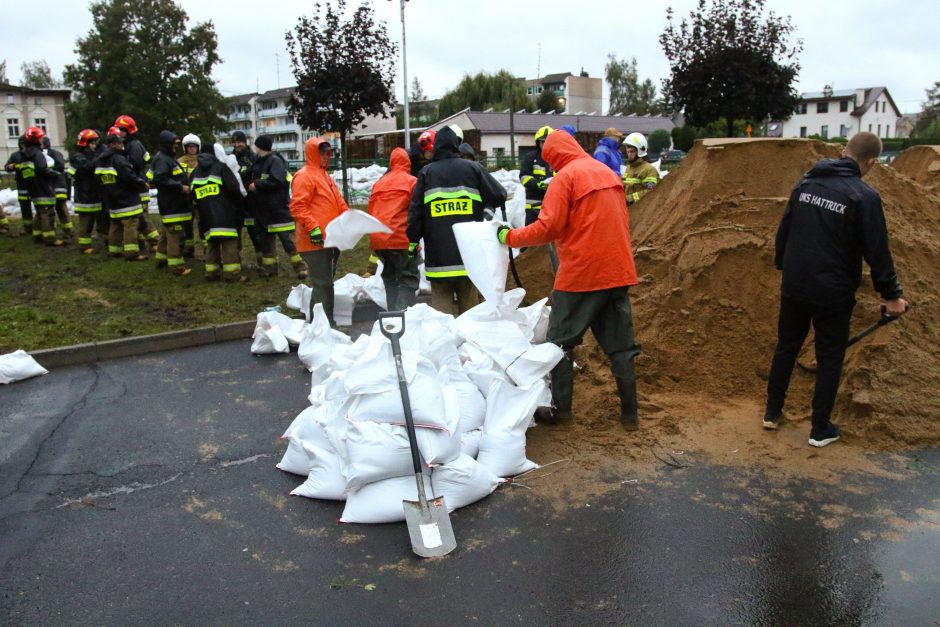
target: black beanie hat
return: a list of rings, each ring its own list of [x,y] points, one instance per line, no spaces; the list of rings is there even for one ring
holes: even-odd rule
[[[259,135],[255,140],[254,145],[258,148],[262,150],[268,151],[272,150],[273,145],[273,141],[271,137],[267,135]]]
[[[232,134],[232,138],[233,142],[235,141],[239,141],[247,143],[247,138],[245,133],[241,130],[237,130]]]

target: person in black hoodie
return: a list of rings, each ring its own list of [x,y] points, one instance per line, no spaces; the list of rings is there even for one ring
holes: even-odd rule
[[[134,168],[138,176],[149,179],[149,166],[151,159],[151,155],[137,137],[138,128],[134,119],[128,115],[119,115],[113,126],[119,128],[125,144],[125,155]],[[140,249],[145,251],[145,246],[148,241],[151,251],[155,253],[160,236],[157,229],[153,227],[149,220],[149,208],[150,198],[149,187],[140,193],[140,199],[142,210],[138,217],[138,239],[141,245]]]
[[[162,223],[162,230],[156,253],[156,262],[158,267],[167,266],[174,275],[185,276],[192,272],[184,263],[184,253],[186,237],[186,225],[192,223],[192,207],[189,197],[188,177],[174,154],[178,137],[170,130],[162,130],[158,137],[159,151],[152,161],[152,182],[158,193],[158,208]]]
[[[205,259],[206,280],[215,281],[221,277],[224,281],[243,282],[248,278],[242,274],[238,246],[238,230],[241,220],[239,209],[241,194],[238,181],[229,166],[216,158],[213,143],[206,141],[202,146],[197,159],[197,166],[191,175],[189,189],[198,212],[199,226],[206,246]]]
[[[436,132],[433,159],[419,171],[409,207],[407,234],[409,242],[409,252],[414,256],[417,252],[419,240],[424,239],[426,275],[432,286],[432,307],[446,313],[453,313],[456,298],[456,313],[460,314],[479,303],[479,295],[469,278],[456,243],[452,228],[454,224],[471,221],[482,221],[486,218],[485,207],[497,207],[504,204],[507,196],[505,189],[477,162],[460,158],[458,136],[450,126]]]
[[[51,147],[51,141],[47,134],[42,141],[44,151],[53,161],[53,169],[56,173],[55,190],[55,212],[66,240],[72,240],[74,226],[69,212],[67,203],[70,197],[70,178],[67,172],[65,159],[61,152]]]
[[[36,226],[44,243],[50,246],[61,246],[65,243],[56,236],[55,223],[55,188],[58,177],[57,173],[51,166],[52,159],[43,152],[41,141],[45,135],[43,130],[37,127],[29,127],[24,134],[26,144],[23,162],[20,164],[30,197],[36,209]]]
[[[238,130],[232,133],[233,151],[239,167],[239,174],[246,191],[251,181],[251,169],[257,157],[248,144],[248,139],[244,131]],[[253,207],[254,195],[250,194],[242,200],[243,223],[255,251],[257,266],[262,268],[262,241],[260,231],[255,219]]]
[[[94,254],[92,235],[98,216],[102,211],[102,196],[100,184],[95,176],[95,163],[99,137],[98,133],[90,129],[83,129],[78,135],[76,144],[78,148],[70,155],[70,168],[73,177],[74,193],[74,209],[79,218],[78,233],[78,239],[79,251],[84,254]]]
[[[522,157],[519,174],[520,181],[525,189],[525,226],[537,221],[547,188],[554,174],[552,169],[542,157],[542,148],[548,136],[554,130],[549,126],[543,126],[534,134],[535,149],[527,153]]]
[[[882,147],[881,140],[875,135],[863,132],[852,136],[839,160],[821,160],[807,173],[791,194],[776,236],[775,266],[783,272],[777,343],[770,370],[763,427],[774,430],[784,422],[783,407],[793,368],[811,324],[814,328],[817,367],[812,409],[812,425],[809,444],[816,447],[825,446],[839,439],[839,429],[830,419],[838,388],[856,293],[861,281],[863,259],[869,264],[874,288],[882,297],[884,312],[892,316],[900,316],[908,309],[892,261],[882,203],[879,194],[860,179],[876,165]]]
[[[150,189],[147,181],[136,173],[135,169],[124,153],[124,143],[119,129],[111,126],[106,139],[108,148],[100,154],[96,162],[95,175],[102,187],[104,200],[110,214],[110,225],[108,251],[111,257],[123,257],[128,261],[142,261],[148,259],[139,249],[137,228],[139,217],[143,210],[140,200],[141,189]]]
[[[22,165],[25,161],[25,136],[19,136],[18,141],[18,150],[11,153],[5,165],[5,171],[14,172],[18,198],[21,212],[22,226],[22,235],[32,235],[37,243],[42,243],[41,233],[33,226],[33,212],[28,189],[22,171]]]

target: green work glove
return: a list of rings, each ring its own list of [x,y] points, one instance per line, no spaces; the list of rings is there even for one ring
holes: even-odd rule
[[[551,182],[553,177],[549,177],[547,178],[542,180],[537,183],[537,187],[542,190],[546,189],[549,185]]]
[[[408,249],[408,257],[413,259],[416,258],[420,250],[419,244],[415,242],[410,242]]]
[[[323,246],[323,236],[320,227],[315,227],[310,233],[310,237],[311,243],[315,246]]]
[[[511,229],[510,227],[503,225],[498,228],[497,233],[497,238],[499,242],[503,244],[507,244],[507,236]]]

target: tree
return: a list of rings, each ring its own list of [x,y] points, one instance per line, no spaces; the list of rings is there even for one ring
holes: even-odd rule
[[[397,48],[389,39],[384,22],[376,25],[373,9],[368,5],[359,6],[347,20],[342,19],[346,12],[346,0],[338,0],[323,7],[317,2],[312,17],[300,16],[294,32],[286,32],[286,40],[297,85],[289,105],[290,112],[303,127],[320,131],[334,131],[340,133],[343,192],[348,199],[348,187],[346,167],[346,136],[369,115],[388,117],[387,109],[394,104],[394,70]]]
[[[75,91],[72,100],[65,105],[70,135],[74,136],[81,128],[88,127],[106,131],[118,115],[127,114],[135,119],[143,143],[155,147],[160,130],[169,129],[180,135],[194,132],[205,142],[212,137],[214,131],[226,128],[226,121],[222,115],[229,109],[225,99],[218,91],[211,76],[212,69],[219,61],[215,31],[211,21],[187,28],[187,14],[179,4],[170,0],[101,0],[92,4],[93,29],[76,43],[77,63],[65,66],[65,83]]]
[[[913,130],[913,135],[920,137],[937,137],[936,129],[938,125],[934,123],[940,118],[940,82],[935,82],[932,88],[925,90],[926,96],[926,100],[923,104],[923,111],[919,116]]]
[[[554,110],[557,113],[563,113],[565,109],[565,105],[563,99],[559,98],[553,91],[547,90],[543,90],[543,91],[536,100],[536,109],[546,113]]]
[[[535,111],[536,105],[527,96],[523,81],[514,77],[511,73],[505,70],[501,70],[494,75],[482,71],[474,76],[465,75],[457,86],[443,96],[439,104],[439,115],[443,118],[466,108],[479,111],[489,108],[500,109],[509,108],[515,110],[524,109],[528,111]]]
[[[650,152],[659,153],[669,148],[671,144],[671,137],[670,132],[664,129],[657,129],[650,133],[647,139],[648,141],[648,148]]]
[[[46,88],[54,88],[59,87],[63,84],[54,78],[50,68],[45,60],[39,60],[41,61],[25,62],[21,64],[21,71],[22,75],[21,84],[26,87],[37,89]]]
[[[648,78],[641,83],[638,78],[637,63],[635,57],[628,61],[618,59],[614,54],[609,54],[605,69],[605,74],[610,92],[610,104],[608,114],[613,115],[618,113],[626,115],[633,114],[640,115],[653,114],[657,115],[663,112],[663,104],[657,100],[657,90],[652,80]]]
[[[0,62],[0,83],[8,83],[6,72],[6,60]]]
[[[414,76],[409,94],[410,101],[409,111],[411,120],[410,127],[423,127],[428,125],[433,122],[436,116],[436,108],[433,104],[429,103],[417,76]]]
[[[780,17],[771,12],[763,19],[765,0],[699,0],[697,8],[676,26],[672,9],[667,9],[667,26],[659,39],[670,65],[671,77],[663,81],[663,90],[677,107],[684,108],[686,120],[692,125],[703,127],[722,117],[726,120],[726,134],[733,135],[735,120],[745,119],[759,122],[767,118],[785,118],[791,115],[799,98],[792,85],[800,69],[797,58],[802,49],[802,41],[798,39],[791,45],[789,39],[794,30],[789,17]]]

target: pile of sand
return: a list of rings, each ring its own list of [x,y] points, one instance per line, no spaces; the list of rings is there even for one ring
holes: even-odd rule
[[[920,184],[934,191],[940,191],[940,146],[914,146],[904,151],[891,163],[891,167]]]
[[[637,336],[644,350],[637,362],[645,417],[652,417],[652,428],[642,436],[653,442],[685,428],[688,421],[705,420],[729,410],[758,425],[774,342],[779,293],[779,273],[773,267],[774,235],[788,197],[799,178],[817,159],[838,156],[839,147],[812,140],[709,140],[698,142],[681,165],[630,211],[637,269],[643,283],[631,290]],[[842,426],[847,440],[869,449],[891,449],[940,444],[940,323],[936,302],[940,279],[940,197],[929,194],[891,168],[878,165],[865,179],[882,194],[897,272],[914,309],[905,318],[878,331],[850,349],[833,419]],[[617,401],[606,359],[589,335],[575,357],[580,365],[575,394],[576,430],[582,437],[617,414]],[[518,259],[522,281],[532,299],[549,294],[552,280],[545,251],[535,248]],[[787,407],[790,420],[807,420],[813,378],[796,370]],[[866,268],[852,329],[860,329],[878,319],[878,304]],[[804,360],[812,362],[811,349]]]

